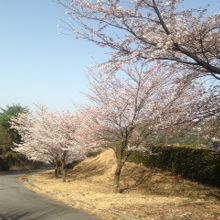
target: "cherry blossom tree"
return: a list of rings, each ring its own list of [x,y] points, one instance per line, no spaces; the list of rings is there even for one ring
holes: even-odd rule
[[[46,107],[42,106],[37,106],[37,110],[34,114],[28,113],[20,114],[19,117],[12,119],[12,126],[18,131],[22,138],[23,142],[17,145],[16,151],[21,153],[25,155],[32,160],[36,160],[55,165],[55,174],[57,175],[58,170],[59,166],[62,166],[63,180],[64,182],[66,179],[66,165],[74,161],[78,161],[84,158],[90,147],[89,145],[83,149],[76,138],[75,134],[80,125],[78,122],[76,117],[68,112],[49,112]]]
[[[220,17],[219,10],[214,13],[207,9],[184,9],[182,4],[185,0],[133,0],[129,1],[113,0],[58,0],[66,9],[67,14],[72,18],[72,23],[69,23],[69,27],[75,33],[77,37],[91,41],[101,47],[106,47],[112,49],[111,57],[108,63],[117,63],[119,67],[131,60],[136,60],[143,59],[147,61],[163,61],[171,67],[179,68],[181,70],[185,69],[185,79],[190,80],[203,76],[211,76],[220,81]]]
[[[106,146],[107,142],[106,141],[103,137],[103,128],[104,127],[100,126],[102,121],[104,117],[102,110],[99,109],[93,106],[94,107],[88,106],[80,106],[79,110],[78,108],[76,114],[77,120],[80,124],[80,126],[77,130],[75,134],[76,137],[79,143],[82,148],[87,148],[89,145],[91,149],[91,152],[101,150],[102,147]]]
[[[161,66],[154,67],[149,69],[144,65],[134,65],[133,63],[109,76],[103,69],[97,72],[90,73],[91,93],[87,96],[93,101],[94,105],[81,113],[85,118],[89,118],[89,125],[85,127],[82,126],[81,138],[86,140],[90,139],[90,142],[110,146],[114,149],[117,161],[117,166],[114,178],[115,191],[120,193],[120,178],[122,169],[125,163],[132,151],[146,149],[145,146],[148,136],[156,132],[170,128],[182,124],[193,123],[196,116],[191,113],[199,101],[202,95],[201,86],[193,87],[189,83],[188,87],[180,89],[180,85],[176,84],[177,74],[176,79],[167,72],[163,72]]]

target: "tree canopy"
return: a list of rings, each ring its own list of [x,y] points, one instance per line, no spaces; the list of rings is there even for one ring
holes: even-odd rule
[[[195,9],[183,7],[184,0],[134,0],[130,1],[114,0],[100,0],[96,1],[84,0],[58,0],[66,9],[68,14],[73,21],[69,24],[70,29],[77,37],[91,41],[99,46],[113,49],[108,63],[111,62],[118,63],[119,67],[131,60],[136,60],[143,59],[149,62],[156,61],[164,62],[173,68],[184,69],[185,79],[193,79],[198,77],[211,76],[220,81],[220,15],[218,10],[215,14],[206,8],[199,8]]]

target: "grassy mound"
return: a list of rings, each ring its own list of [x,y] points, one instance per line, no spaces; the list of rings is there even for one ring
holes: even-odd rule
[[[188,197],[197,199],[200,198],[207,198],[211,199],[220,198],[220,191],[216,188],[207,186],[181,178],[181,176],[173,176],[170,172],[162,171],[158,169],[147,168],[141,164],[137,164],[129,162],[127,162],[124,167],[122,171],[121,182],[123,192],[138,191],[147,194],[173,196]],[[71,180],[78,179],[87,179],[87,181],[95,182],[99,182],[101,184],[105,184],[108,186],[112,186],[113,191],[113,184],[114,172],[116,168],[116,161],[114,152],[112,149],[108,149],[99,155],[93,158],[89,158],[77,165],[74,169],[69,175]]]
[[[70,174],[71,177],[74,178],[80,179],[81,178],[89,178],[95,181],[101,181],[105,182],[108,181],[112,181],[113,179],[114,172],[116,168],[116,161],[114,153],[114,151],[110,149],[105,151],[97,156],[89,158],[83,161],[76,166]]]

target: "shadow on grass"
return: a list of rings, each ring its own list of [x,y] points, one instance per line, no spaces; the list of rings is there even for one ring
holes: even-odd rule
[[[122,192],[134,191],[139,190],[145,194],[168,196],[172,196],[185,197],[195,199],[210,199],[220,201],[220,189],[213,187],[208,186],[182,178],[182,176],[174,175],[167,171],[162,171],[158,169],[142,168],[138,169],[135,167],[129,167],[129,169],[125,167],[122,173],[121,184],[122,182]]]
[[[96,166],[98,167],[90,166],[92,167],[87,168],[87,172],[85,173],[78,170],[76,171],[78,172],[74,172],[74,170],[67,170],[66,175],[68,181],[72,181],[76,180],[85,179],[94,176],[100,176],[104,174],[105,172],[105,168]],[[53,171],[51,171],[47,172],[38,174],[41,175],[47,178],[48,179],[58,179],[62,178],[62,174],[59,174],[58,177],[55,176]]]
[[[29,216],[29,213],[23,212],[25,213],[13,213],[6,215],[1,215],[0,213],[0,220],[20,220],[27,219],[25,218]]]

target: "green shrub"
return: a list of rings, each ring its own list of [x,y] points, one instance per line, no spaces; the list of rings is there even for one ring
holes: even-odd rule
[[[130,157],[129,160],[133,162],[139,163],[143,163],[146,167],[156,167],[164,170],[168,170],[175,174],[177,174],[189,179],[203,183],[211,185],[220,187],[220,153],[218,152],[206,149],[200,149],[185,147],[158,146],[148,146],[154,154],[150,155],[147,153],[133,152]]]

